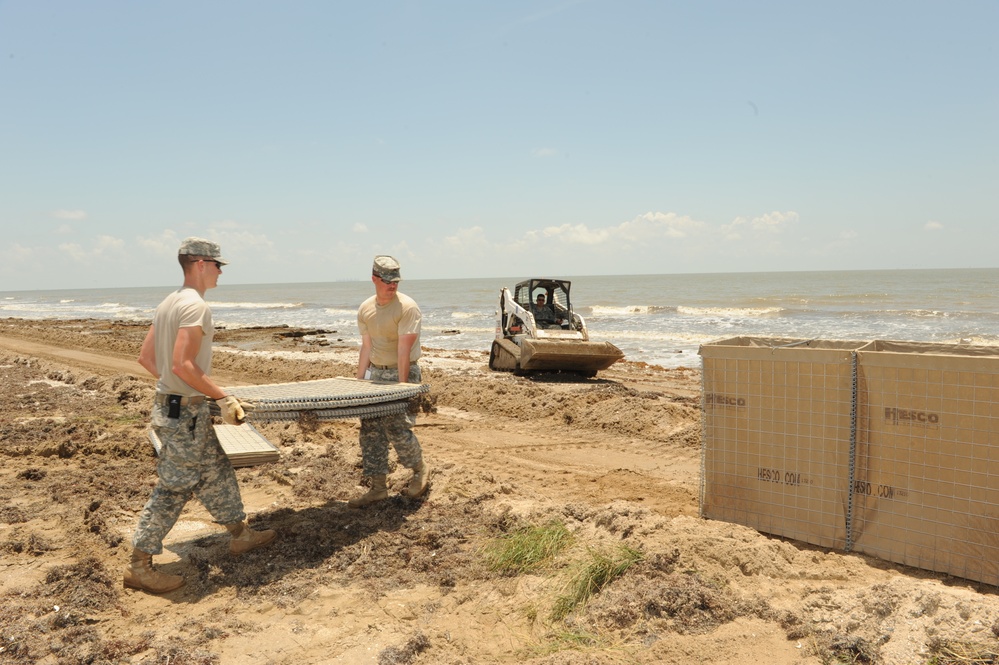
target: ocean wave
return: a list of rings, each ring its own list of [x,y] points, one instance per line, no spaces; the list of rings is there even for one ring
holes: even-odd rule
[[[733,307],[701,307],[677,306],[677,313],[686,316],[716,317],[731,318],[755,318],[768,317],[778,315],[785,311],[784,308],[775,306],[771,307],[747,308]]]
[[[962,337],[945,341],[945,343],[960,344],[967,344],[977,346],[995,346],[999,345],[999,335],[988,335],[980,334],[966,337]]]
[[[457,330],[464,334],[475,334],[479,335],[484,334],[491,336],[495,334],[495,326],[488,327],[478,326],[472,326],[466,325]],[[429,328],[425,320],[421,333],[424,336],[442,334],[444,331],[437,328]],[[449,332],[446,334],[454,334]],[[448,329],[449,331],[455,329]]]
[[[677,308],[663,306],[651,305],[600,306],[594,306],[578,308],[573,309],[577,311],[587,311],[594,316],[617,316],[637,314],[643,315],[652,314],[668,311],[673,311]]]
[[[714,331],[708,332],[670,330],[612,329],[587,324],[590,339],[594,341],[608,341],[616,344],[620,341],[629,341],[637,343],[647,342],[655,344],[696,346],[700,344],[716,340],[721,336]]]
[[[483,318],[484,314],[480,312],[468,312],[454,311],[449,313],[449,317],[453,319],[479,319]],[[494,315],[487,315],[491,317]]]
[[[916,309],[914,310],[897,310],[891,313],[901,314],[913,318],[947,318],[953,315],[951,313],[938,310]]]
[[[114,302],[108,302],[97,304],[86,304],[74,305],[74,299],[56,302],[22,302],[7,304],[0,304],[0,311],[20,312],[42,316],[62,316],[71,315],[75,317],[118,315],[150,311],[145,309]]]
[[[295,303],[271,302],[211,302],[210,304],[213,309],[294,309],[304,308],[305,304],[301,302]]]

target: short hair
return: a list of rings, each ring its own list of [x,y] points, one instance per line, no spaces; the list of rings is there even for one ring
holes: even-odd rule
[[[182,268],[185,274],[188,272],[190,266],[203,260],[215,260],[208,257],[184,254],[178,254],[178,261]]]

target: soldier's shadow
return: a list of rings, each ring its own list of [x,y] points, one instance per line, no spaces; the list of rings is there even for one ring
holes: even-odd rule
[[[423,503],[422,499],[412,500],[397,495],[362,509],[351,509],[342,501],[330,501],[323,505],[297,510],[285,508],[257,514],[249,523],[253,529],[275,529],[278,537],[269,545],[241,555],[234,555],[229,552],[230,537],[224,532],[176,543],[170,548],[181,555],[181,561],[157,567],[161,571],[184,576],[187,583],[180,589],[165,596],[176,602],[197,602],[227,587],[235,587],[239,593],[254,591],[279,581],[291,574],[306,569],[326,568],[332,570],[346,570],[365,555],[366,549],[354,547],[377,533],[398,531]]]

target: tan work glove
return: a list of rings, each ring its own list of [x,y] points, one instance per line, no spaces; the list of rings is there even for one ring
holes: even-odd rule
[[[252,403],[243,401],[236,397],[231,395],[227,395],[221,400],[217,400],[224,422],[231,425],[241,425],[245,422],[247,414],[253,411],[255,407]]]

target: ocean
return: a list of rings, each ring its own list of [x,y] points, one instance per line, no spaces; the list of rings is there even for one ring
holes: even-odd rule
[[[700,367],[699,345],[737,335],[837,340],[902,340],[999,345],[999,269],[934,270],[731,273],[706,274],[555,277],[572,280],[571,297],[574,310],[586,320],[591,339],[612,342],[624,351],[626,359],[667,367]],[[358,304],[374,292],[370,281],[239,285],[227,285],[223,284],[207,293],[217,326],[234,327],[285,325],[328,330],[331,339],[359,344],[355,317]],[[488,351],[493,338],[500,288],[511,287],[526,277],[403,281],[400,290],[417,300],[424,315],[422,345],[433,348]],[[0,292],[0,318],[150,320],[156,305],[174,286],[103,289]]]

